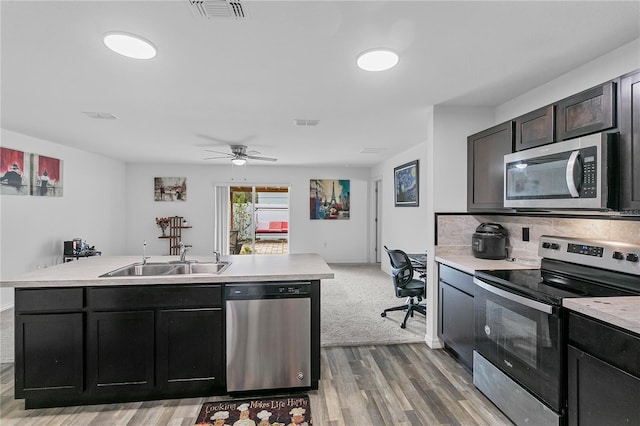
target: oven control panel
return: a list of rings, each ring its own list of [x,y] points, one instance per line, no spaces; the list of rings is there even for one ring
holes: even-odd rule
[[[545,258],[553,259],[606,269],[640,276],[640,245],[612,241],[589,239],[579,239],[567,237],[543,235],[540,239],[538,250],[538,255]]]

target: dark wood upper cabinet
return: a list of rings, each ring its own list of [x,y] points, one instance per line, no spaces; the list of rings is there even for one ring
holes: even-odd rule
[[[492,210],[503,209],[504,197],[503,171],[504,167],[504,154],[512,153],[513,149],[514,121],[508,121],[468,137],[467,146],[468,155],[467,172],[467,210]]]
[[[629,210],[640,211],[640,70],[621,77],[620,88],[621,97],[620,114],[620,140],[621,160],[620,167],[621,179],[620,210]]]
[[[556,140],[564,140],[612,128],[616,126],[615,105],[616,86],[614,82],[610,82],[587,90],[559,101],[556,105]]]
[[[525,114],[515,119],[515,139],[514,150],[518,151],[547,144],[554,142],[554,106],[550,105]]]

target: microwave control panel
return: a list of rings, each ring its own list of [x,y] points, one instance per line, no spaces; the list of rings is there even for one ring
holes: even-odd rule
[[[582,184],[580,188],[580,198],[595,198],[597,195],[597,162],[596,147],[581,148],[582,166]]]

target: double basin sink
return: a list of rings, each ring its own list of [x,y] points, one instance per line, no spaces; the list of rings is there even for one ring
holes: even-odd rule
[[[223,262],[214,263],[182,262],[135,263],[106,273],[99,277],[147,276],[162,276],[177,275],[200,274],[218,274],[225,270],[230,266],[231,262]]]

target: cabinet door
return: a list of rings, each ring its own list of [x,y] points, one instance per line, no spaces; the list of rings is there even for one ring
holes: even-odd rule
[[[136,312],[104,312],[90,313],[88,320],[88,376],[90,389],[97,394],[114,394],[154,389],[154,311],[138,311]]]
[[[223,363],[224,344],[222,308],[208,308],[202,309],[163,310],[159,312],[158,321],[158,338],[157,361],[159,386],[171,391],[192,392],[200,392],[222,387],[224,386],[223,373],[225,369]]]
[[[567,98],[558,102],[556,108],[556,140],[564,140],[612,128],[616,126],[615,115],[615,99],[616,87],[614,82],[610,82],[603,85],[595,87]]]
[[[473,337],[474,330],[473,315],[473,304],[474,300],[473,295],[463,291],[449,284],[445,281],[441,279],[439,282],[439,335],[447,347],[455,353],[460,361],[467,369],[472,370],[473,347],[474,340]],[[472,281],[472,277],[467,275],[465,280]],[[463,286],[467,283],[459,283]],[[466,275],[458,271],[461,275]]]
[[[612,425],[640,425],[640,379],[578,349],[570,345],[568,349],[568,409],[569,425],[589,426]]]
[[[620,210],[634,210],[640,213],[640,71],[626,76],[621,79],[621,107],[620,111],[621,151],[621,162],[620,166],[621,176],[621,182]]]
[[[513,152],[513,122],[510,121],[468,137],[467,192],[467,210],[494,210],[503,208],[504,188],[503,180],[504,170],[504,155]]]
[[[514,150],[518,151],[547,144],[554,142],[554,105],[549,105],[521,116],[515,119],[515,143]]]
[[[59,401],[64,395],[81,393],[83,389],[83,313],[63,313],[65,314],[16,315],[15,332],[15,373],[15,398],[35,398],[39,400],[39,405],[46,404],[46,399],[50,397]]]

